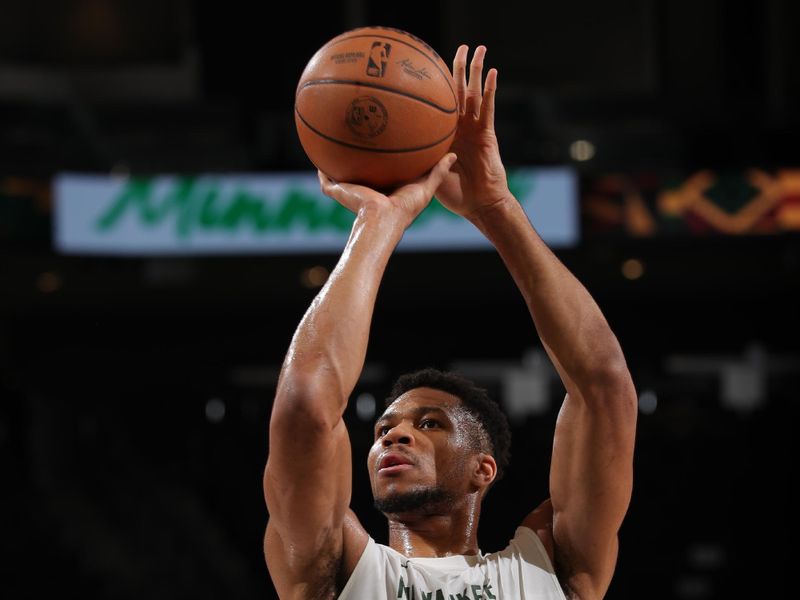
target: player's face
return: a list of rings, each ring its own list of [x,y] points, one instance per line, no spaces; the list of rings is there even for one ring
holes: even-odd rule
[[[368,467],[376,506],[405,498],[454,499],[469,492],[471,463],[476,454],[469,437],[468,418],[458,398],[446,392],[429,388],[416,388],[405,393],[392,403],[375,424],[374,443],[368,455]],[[383,509],[386,513],[395,511]]]

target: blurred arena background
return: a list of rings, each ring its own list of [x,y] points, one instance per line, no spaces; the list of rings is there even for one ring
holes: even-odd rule
[[[59,223],[77,213],[83,197],[58,192],[63,177],[90,176],[102,186],[158,181],[172,185],[224,176],[303,176],[311,170],[296,137],[292,112],[294,87],[306,62],[321,44],[346,29],[372,23],[410,30],[434,46],[449,64],[459,42],[488,45],[487,64],[500,68],[497,127],[503,157],[513,169],[555,169],[577,184],[561,201],[575,208],[574,239],[553,246],[595,297],[621,340],[641,398],[633,505],[621,533],[621,558],[608,598],[707,599],[784,597],[790,580],[790,482],[796,474],[800,317],[800,5],[791,1],[655,0],[492,2],[441,0],[431,2],[227,3],[156,0],[0,0],[0,593],[4,598],[237,599],[274,597],[260,547],[267,516],[261,490],[269,412],[279,367],[294,328],[339,255],[335,248],[315,246],[315,220],[289,213],[285,225],[302,229],[310,243],[287,252],[219,246],[196,250],[177,239],[147,250],[147,228],[140,228],[144,248],[120,253],[113,230],[94,251],[58,242]],[[387,539],[383,518],[372,509],[365,463],[373,417],[396,374],[425,365],[459,369],[489,388],[512,416],[515,436],[510,474],[488,497],[479,538],[485,551],[495,550],[545,494],[552,430],[563,390],[545,359],[519,293],[491,249],[445,245],[394,256],[379,296],[367,365],[348,412],[355,464],[353,506],[376,540]],[[162,215],[167,227],[182,227],[178,213]]]

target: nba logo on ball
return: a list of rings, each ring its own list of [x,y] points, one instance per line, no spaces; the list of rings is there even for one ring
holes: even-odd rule
[[[458,119],[457,95],[450,70],[431,46],[408,32],[386,27],[365,27],[346,32],[325,43],[309,61],[299,80],[295,101],[295,120],[299,138],[305,152],[314,165],[336,181],[360,183],[379,188],[393,187],[422,176],[447,153],[454,137]]]
[[[375,41],[372,45],[367,68],[367,75],[374,77],[384,77],[389,55],[391,51],[391,45],[387,43],[383,43],[379,41]]]

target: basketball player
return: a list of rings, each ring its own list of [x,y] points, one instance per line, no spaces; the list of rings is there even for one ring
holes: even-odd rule
[[[482,85],[484,46],[476,48],[466,77],[468,47],[459,47],[453,64],[461,115],[452,153],[441,160],[426,177],[400,188],[388,197],[366,187],[334,182],[320,172],[322,191],[358,215],[339,263],[301,321],[283,363],[270,423],[269,454],[264,477],[265,495],[270,517],[264,541],[267,566],[280,596],[285,599],[435,600],[603,598],[609,586],[617,559],[619,530],[630,500],[637,399],[621,348],[597,305],[585,289],[543,243],[508,188],[493,127],[497,70],[491,69]],[[435,195],[447,208],[469,220],[494,244],[525,299],[540,338],[567,390],[556,425],[550,476],[550,496],[523,519],[505,550],[484,555],[476,542],[481,502],[508,461],[508,426],[482,390],[456,376],[431,370],[400,378],[388,407],[376,423],[374,442],[367,461],[375,503],[389,520],[389,546],[378,545],[349,508],[351,493],[351,448],[342,416],[363,366],[376,294],[388,260],[406,228]]]

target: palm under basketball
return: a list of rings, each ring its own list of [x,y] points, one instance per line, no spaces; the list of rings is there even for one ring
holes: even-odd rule
[[[315,53],[302,74],[296,91],[295,120],[299,137],[305,152],[314,165],[337,181],[359,183],[378,188],[393,187],[421,176],[447,153],[456,131],[458,110],[455,86],[449,68],[428,44],[407,32],[391,28],[369,27],[351,30],[332,39]]]

